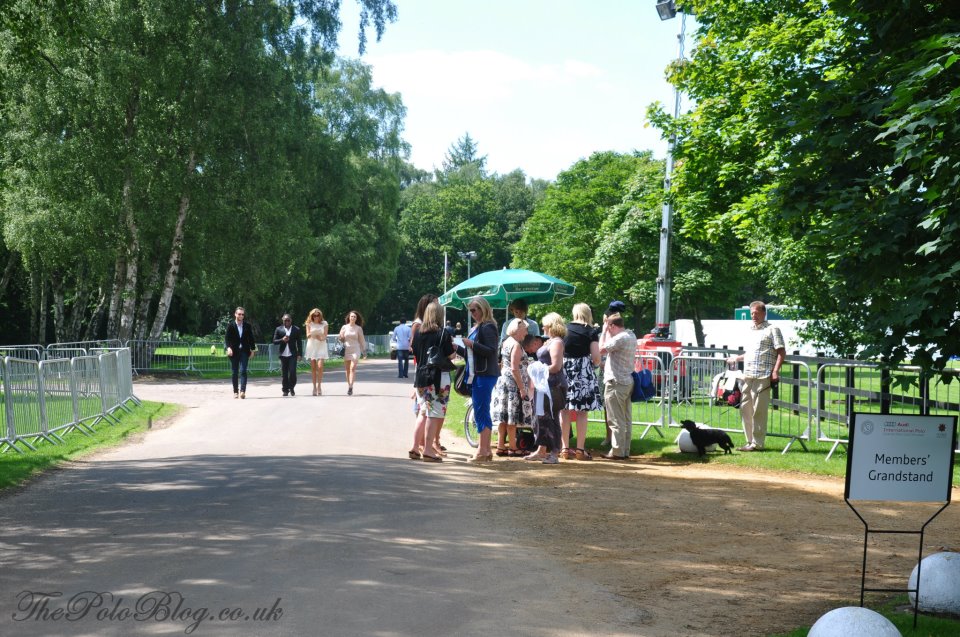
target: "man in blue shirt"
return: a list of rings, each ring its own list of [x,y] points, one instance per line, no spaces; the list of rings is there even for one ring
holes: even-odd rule
[[[405,318],[401,318],[399,324],[394,330],[393,337],[397,347],[398,377],[403,378],[408,378],[409,359],[411,335],[411,328],[407,323]]]

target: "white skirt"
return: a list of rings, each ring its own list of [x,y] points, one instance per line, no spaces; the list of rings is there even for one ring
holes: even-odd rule
[[[326,339],[316,339],[308,338],[306,347],[305,356],[306,360],[324,360],[329,358],[328,349]]]

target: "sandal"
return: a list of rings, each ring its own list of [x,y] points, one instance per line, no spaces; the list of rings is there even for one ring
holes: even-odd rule
[[[592,455],[584,449],[579,448],[575,450],[575,459],[579,461],[592,461],[593,459]]]
[[[575,455],[574,450],[570,449],[571,448],[567,448],[562,450],[559,454],[559,458],[566,460],[574,459]]]
[[[408,455],[409,459],[414,460],[418,460],[422,457],[419,451],[415,451],[411,450],[412,451],[408,451]]]
[[[508,449],[504,448],[497,448],[496,451],[496,455],[499,457],[506,457],[510,455],[510,451]]]
[[[508,451],[509,457],[524,457],[529,454],[523,450],[519,449],[510,449]]]
[[[420,459],[425,462],[438,463],[442,462],[442,458],[438,456],[434,456],[423,454]]]

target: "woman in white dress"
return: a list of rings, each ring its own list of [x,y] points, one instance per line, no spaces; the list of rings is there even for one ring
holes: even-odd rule
[[[305,322],[305,331],[307,338],[305,357],[310,363],[311,368],[314,396],[322,395],[322,382],[324,370],[324,361],[329,357],[328,353],[327,340],[329,326],[325,320],[320,309],[314,308],[310,312]]]
[[[344,345],[343,357],[348,387],[347,395],[352,395],[357,363],[361,357],[366,357],[367,344],[364,337],[362,316],[356,311],[350,311],[345,318],[345,323],[340,330],[338,338]]]

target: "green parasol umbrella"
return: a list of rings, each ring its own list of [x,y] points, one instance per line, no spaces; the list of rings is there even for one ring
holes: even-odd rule
[[[464,308],[469,299],[477,296],[485,298],[494,309],[505,309],[511,301],[522,298],[530,304],[549,303],[558,298],[571,297],[575,292],[575,286],[549,275],[522,269],[503,269],[484,272],[464,281],[441,296],[440,301],[441,305],[457,308]]]

